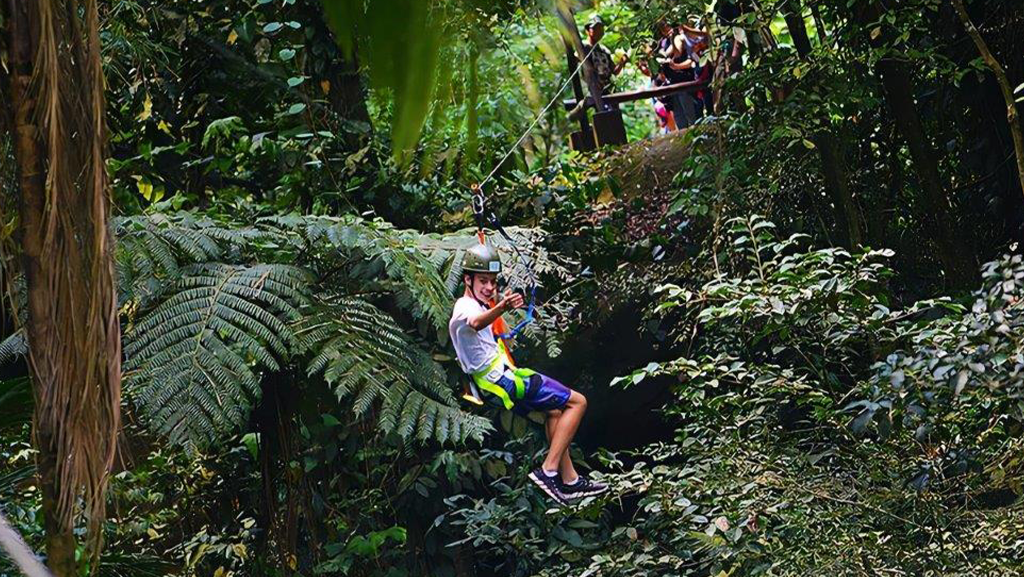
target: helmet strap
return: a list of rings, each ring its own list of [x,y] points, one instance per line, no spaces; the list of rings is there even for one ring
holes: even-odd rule
[[[489,305],[485,301],[478,297],[476,290],[475,284],[476,274],[475,272],[469,272],[465,273],[469,276],[469,291],[471,295],[479,304],[485,308],[489,308]]]

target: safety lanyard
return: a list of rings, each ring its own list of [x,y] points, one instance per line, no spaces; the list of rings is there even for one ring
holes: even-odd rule
[[[493,211],[488,210],[486,199],[480,186],[475,184],[471,187],[473,192],[472,205],[477,226],[478,239],[481,244],[485,244],[485,226],[489,225],[502,236],[511,247],[528,273],[529,300],[525,317],[508,332],[498,335],[497,338],[508,340],[513,339],[528,325],[534,320],[537,285],[535,274],[532,264],[525,257],[515,241],[504,229]]]

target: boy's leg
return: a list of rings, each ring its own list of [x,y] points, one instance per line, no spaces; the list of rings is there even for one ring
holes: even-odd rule
[[[560,458],[559,471],[562,481],[566,483],[572,483],[578,478],[578,474],[575,469],[570,456],[570,449],[567,447]],[[562,414],[562,410],[553,410],[548,412],[548,416],[546,422],[546,428],[547,439],[550,443],[559,419]]]
[[[549,450],[546,458],[542,465],[543,469],[550,471],[558,470],[564,453],[566,453],[586,410],[587,400],[583,395],[576,391],[571,391],[569,398],[564,407],[560,416],[551,428]]]

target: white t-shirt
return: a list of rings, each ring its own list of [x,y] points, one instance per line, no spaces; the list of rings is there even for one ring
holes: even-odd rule
[[[488,367],[498,354],[497,342],[490,326],[486,327],[479,331],[472,328],[468,323],[469,319],[477,316],[487,311],[475,298],[464,296],[456,301],[449,324],[449,331],[460,365],[464,372],[471,375]],[[488,381],[495,382],[500,378],[503,367],[498,366],[486,376]]]

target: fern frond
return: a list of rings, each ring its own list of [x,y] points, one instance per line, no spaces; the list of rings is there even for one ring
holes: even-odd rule
[[[187,213],[171,217],[161,214],[116,218],[111,225],[118,240],[117,266],[120,283],[120,299],[121,303],[132,302],[145,309],[151,299],[157,298],[161,291],[177,279],[182,266],[223,260],[230,252],[238,252],[267,234],[253,228],[224,226],[208,218],[195,218]]]
[[[27,335],[24,328],[28,318],[28,296],[25,276],[19,272],[6,269],[4,263],[0,263],[0,275],[4,282],[0,289],[0,305],[6,310],[15,312],[17,317],[13,319],[14,332],[0,342],[0,367],[15,360],[18,356],[25,357],[28,353],[28,346]]]
[[[380,422],[381,430],[387,433],[394,432],[404,438],[415,438],[424,443],[432,438],[443,444],[444,442],[463,443],[471,439],[479,441],[492,429],[490,420],[474,415],[468,414],[457,407],[441,403],[404,383],[396,383],[391,393],[384,401],[381,409]]]
[[[25,336],[24,329],[19,329],[0,342],[0,367],[14,360],[19,356],[24,357],[28,352],[28,345]]]
[[[358,415],[365,414],[379,403],[381,408],[379,421],[380,431],[425,441],[433,438],[443,443],[447,441],[463,442],[469,439],[481,440],[490,429],[490,421],[460,410],[441,366],[402,332],[391,316],[366,301],[353,298],[341,298],[329,304],[323,304],[297,324],[295,329],[301,348],[314,354],[307,368],[310,375],[322,373],[339,399],[351,397],[353,410]]]
[[[0,474],[0,497],[7,501],[15,497],[20,487],[35,475],[36,470],[34,465],[27,465],[12,469],[8,469]]]
[[[419,248],[420,232],[396,230],[390,224],[380,220],[370,221],[354,217],[337,218],[313,216],[302,217],[290,216],[262,219],[260,223],[297,234],[315,251],[319,252],[328,261],[340,254],[346,259],[346,274],[353,279],[378,282],[381,291],[395,294],[398,305],[409,310],[418,318],[427,318],[434,327],[440,329],[446,326],[451,304],[450,294],[439,271],[441,262]]]
[[[541,278],[548,275],[565,280],[571,276],[567,263],[557,261],[543,245],[548,235],[541,228],[505,227],[505,231],[514,242],[515,247],[501,235],[492,232],[488,233],[488,242],[499,250],[505,271],[502,275],[512,288],[522,288],[528,284],[530,276],[528,267],[533,269],[538,285],[542,286]],[[446,235],[418,234],[415,241],[418,248],[431,258],[445,263],[443,270],[447,287],[454,293],[462,279],[461,263],[464,252],[478,242],[473,231],[468,229],[454,235]]]
[[[304,269],[281,265],[236,266],[221,264],[207,264],[185,267],[170,296],[125,331],[125,389],[155,431],[168,436],[172,442],[200,445],[208,443],[243,423],[251,403],[259,394],[259,369],[278,369],[277,359],[287,357],[296,341],[289,325],[299,318],[299,308],[306,300],[305,292],[312,278]]]

